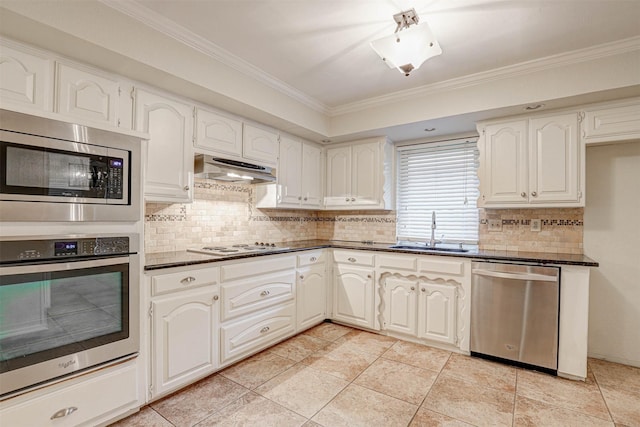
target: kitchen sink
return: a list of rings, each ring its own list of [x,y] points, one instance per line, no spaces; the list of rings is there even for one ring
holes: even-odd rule
[[[443,252],[464,253],[469,251],[467,249],[447,247],[432,247],[417,245],[393,245],[388,247],[391,249],[400,249],[417,251],[426,252]]]

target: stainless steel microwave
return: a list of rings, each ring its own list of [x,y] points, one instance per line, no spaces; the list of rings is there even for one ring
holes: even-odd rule
[[[0,110],[0,219],[4,221],[137,221],[140,215],[140,164],[141,142],[140,138],[69,123],[4,110]]]

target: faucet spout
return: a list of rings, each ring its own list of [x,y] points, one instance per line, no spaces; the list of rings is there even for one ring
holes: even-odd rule
[[[431,229],[431,234],[429,244],[430,248],[434,248],[436,243],[435,239],[436,221],[436,215],[435,211],[432,212]]]

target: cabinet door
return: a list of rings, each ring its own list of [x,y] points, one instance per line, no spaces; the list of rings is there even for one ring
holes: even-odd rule
[[[302,158],[302,145],[299,141],[286,137],[282,137],[280,143],[280,149],[279,168],[277,174],[280,187],[280,196],[279,201],[283,204],[294,205],[298,206],[301,202],[303,193],[302,183],[300,178],[303,171],[301,160]]]
[[[119,125],[118,112],[120,87],[118,81],[95,74],[88,70],[84,70],[64,64],[58,63],[56,69],[56,112],[67,117],[84,121],[90,121],[109,126],[117,127]]]
[[[191,380],[216,369],[218,365],[218,295],[216,291],[210,289],[181,294],[152,301],[152,379],[154,396],[179,388]]]
[[[373,329],[375,320],[374,312],[375,310],[373,269],[363,268],[344,265],[340,264],[336,264],[334,270],[333,315],[334,319],[355,325]]]
[[[231,118],[220,115],[210,111],[198,108],[196,112],[196,131],[194,147],[209,152],[227,154],[233,155],[238,157],[242,156],[242,122]]]
[[[352,150],[351,193],[352,199],[352,203],[355,207],[366,206],[373,207],[381,205],[382,180],[380,158],[380,146],[377,142],[367,144],[353,145]]]
[[[325,203],[326,207],[350,205],[351,201],[351,147],[341,147],[327,149],[326,192]]]
[[[279,147],[278,133],[246,124],[244,124],[243,133],[243,156],[248,159],[254,160],[263,165],[277,167]]]
[[[530,130],[529,141],[529,200],[531,204],[540,203],[563,202],[576,202],[580,199],[579,186],[579,160],[578,125],[577,113],[558,116],[531,119],[529,125]]]
[[[449,344],[456,344],[456,290],[455,286],[443,284],[431,283],[420,283],[420,290],[418,316],[418,337]]]
[[[322,206],[323,195],[322,174],[322,150],[318,147],[302,143],[302,161],[301,178],[303,195],[301,206],[319,208]]]
[[[527,140],[527,122],[523,120],[504,124],[489,125],[485,127],[484,136],[482,165],[483,171],[481,178],[481,192],[480,203],[489,206],[493,204],[528,204]]]
[[[145,178],[145,200],[153,201],[191,202],[192,197],[192,186],[190,182],[193,175],[193,153],[191,149],[193,130],[192,110],[190,106],[141,90],[136,90],[136,130],[149,133],[150,137],[147,148]]]
[[[418,281],[400,277],[386,277],[384,280],[384,292],[385,296],[384,305],[384,315],[383,328],[389,330],[416,336],[417,334],[417,296],[419,285]]]
[[[14,106],[19,108],[24,107],[38,111],[51,111],[51,97],[53,93],[52,80],[53,74],[51,61],[39,56],[30,54],[6,45],[4,40],[0,50],[0,107],[4,109],[10,109]]]
[[[323,321],[326,317],[326,289],[325,264],[317,264],[310,267],[298,270],[297,287],[297,331],[305,330]]]

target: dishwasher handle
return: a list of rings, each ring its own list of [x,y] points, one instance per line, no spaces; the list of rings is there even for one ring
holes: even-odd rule
[[[540,274],[530,273],[510,273],[479,269],[472,269],[473,274],[482,276],[500,278],[517,280],[532,281],[536,281],[557,282],[558,279],[556,275],[552,276]]]

